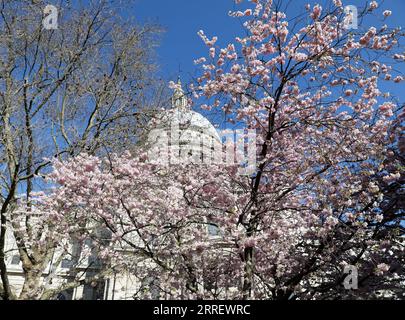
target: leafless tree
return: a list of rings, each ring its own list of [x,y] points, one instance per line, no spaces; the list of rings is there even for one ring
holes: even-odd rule
[[[12,225],[12,215],[19,193],[29,200],[40,184],[38,176],[47,171],[50,159],[54,157],[69,157],[82,152],[93,154],[122,150],[137,142],[138,133],[164,96],[163,89],[153,77],[155,68],[153,53],[161,29],[155,25],[139,25],[121,13],[128,1],[101,0],[97,1],[60,1],[58,7],[58,27],[48,31],[43,25],[45,1],[17,0],[0,0],[0,208],[1,212],[0,263],[2,295],[4,299],[13,298],[7,275],[5,247],[7,225]],[[30,233],[30,215],[27,216],[24,230],[13,230],[26,279],[22,294],[29,291],[33,278],[51,259],[53,247],[39,245],[29,255],[19,232]]]

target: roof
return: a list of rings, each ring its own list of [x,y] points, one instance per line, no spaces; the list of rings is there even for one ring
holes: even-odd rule
[[[178,128],[179,130],[196,131],[212,137],[219,142],[221,142],[221,139],[217,131],[210,121],[198,112],[193,111],[189,109],[181,108],[174,108],[163,112],[156,119],[153,127],[156,129],[165,130],[169,130]]]

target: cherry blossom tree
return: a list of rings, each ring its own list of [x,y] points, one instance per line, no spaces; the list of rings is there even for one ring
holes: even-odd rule
[[[237,219],[234,208],[239,198],[231,178],[237,171],[234,166],[223,168],[216,166],[194,168],[192,164],[179,165],[174,168],[161,166],[147,161],[146,153],[136,156],[126,153],[122,156],[112,155],[102,161],[96,156],[82,155],[68,161],[54,161],[54,171],[48,175],[49,182],[56,186],[45,193],[37,193],[32,208],[35,226],[30,234],[24,232],[24,228],[19,228],[18,220],[23,226],[26,215],[26,206],[22,201],[13,218],[15,231],[24,242],[28,254],[36,250],[53,253],[61,259],[72,256],[73,250],[77,252],[76,262],[78,266],[92,254],[106,267],[95,279],[82,280],[83,274],[77,273],[74,278],[55,289],[47,281],[55,274],[44,280],[40,276],[47,265],[37,265],[41,271],[36,279],[29,297],[47,299],[61,291],[107,276],[111,270],[130,271],[141,283],[152,277],[158,281],[161,293],[168,298],[193,297],[204,297],[201,286],[206,263],[210,268],[216,266],[221,274],[225,268],[238,273],[231,265],[239,263],[228,249],[237,231],[229,230],[233,233],[225,238],[211,235],[208,226],[217,228],[220,222]],[[147,297],[149,293],[140,291],[139,297]],[[93,247],[85,247],[90,238]],[[227,254],[231,261],[222,261]],[[203,258],[212,259],[212,264]],[[224,214],[230,216],[226,220]],[[228,278],[220,281],[228,282]]]
[[[247,4],[250,8],[229,14],[243,21],[244,35],[223,48],[217,46],[218,37],[208,38],[201,30],[199,34],[209,49],[208,56],[195,61],[202,64],[202,74],[190,88],[195,98],[204,100],[204,109],[224,111],[232,122],[257,131],[257,169],[252,176],[238,175],[237,165],[207,165],[188,163],[168,166],[153,162],[143,150],[100,158],[84,154],[67,161],[53,161],[54,171],[47,176],[54,188],[36,196],[34,209],[41,222],[37,233],[21,235],[34,248],[40,236],[54,238],[53,244],[61,253],[64,241],[72,238],[81,243],[90,238],[94,244],[92,251],[111,270],[127,270],[143,284],[134,298],[148,298],[151,294],[148,284],[160,292],[160,298],[251,299],[362,299],[380,297],[402,298],[404,293],[403,192],[403,105],[382,90],[382,83],[401,83],[403,78],[394,64],[403,63],[405,57],[399,50],[402,31],[384,26],[368,27],[367,18],[376,14],[387,19],[390,14],[373,1],[359,12],[359,30],[347,29],[347,20],[342,2],[335,0],[330,7],[306,6],[306,13],[294,18],[281,11],[283,1],[255,0]],[[358,290],[345,289],[345,266],[354,266],[358,272]],[[44,294],[44,285],[39,283],[33,297],[51,297],[50,293]],[[99,237],[102,229],[108,237]],[[59,234],[67,236],[62,242]]]
[[[404,79],[391,64],[403,63],[404,55],[400,53],[398,43],[403,34],[399,29],[391,29],[386,26],[364,28],[368,16],[378,14],[387,18],[391,11],[379,12],[377,2],[373,1],[359,11],[359,19],[362,23],[358,30],[348,29],[342,1],[333,1],[334,5],[324,10],[320,5],[306,6],[307,14],[291,19],[282,10],[283,1],[252,1],[253,8],[229,13],[242,20],[247,34],[224,48],[217,47],[217,36],[210,39],[200,30],[199,35],[209,48],[209,58],[198,59],[196,63],[203,63],[203,73],[193,88],[195,96],[211,99],[208,109],[222,108],[231,118],[257,130],[260,138],[260,160],[255,177],[250,181],[250,200],[239,212],[239,223],[244,226],[250,245],[244,248],[243,261],[245,266],[243,292],[243,298],[258,297],[254,284],[266,287],[274,298],[313,297],[343,295],[339,287],[344,278],[340,266],[346,264],[357,265],[364,282],[378,265],[386,272],[390,268],[376,262],[386,259],[392,260],[399,256],[404,247],[388,240],[392,236],[389,225],[394,224],[403,235],[403,227],[399,223],[403,215],[389,217],[377,207],[383,195],[374,176],[390,162],[387,152],[392,144],[392,120],[397,117],[403,122],[402,105],[379,88],[382,82],[400,83]],[[381,258],[376,250],[381,243],[396,248],[390,257]],[[401,176],[400,169],[383,179],[395,179]],[[366,296],[374,293],[366,290]]]

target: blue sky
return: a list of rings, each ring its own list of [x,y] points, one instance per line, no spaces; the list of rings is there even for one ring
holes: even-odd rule
[[[179,72],[183,78],[187,78],[194,73],[195,69],[193,62],[194,59],[206,54],[206,48],[196,33],[202,28],[208,35],[219,34],[223,41],[231,41],[234,34],[240,30],[240,23],[235,19],[230,18],[227,13],[234,8],[233,0],[135,0],[134,12],[133,13],[135,17],[142,22],[147,21],[157,22],[164,27],[166,31],[162,39],[158,52],[159,62],[162,76],[166,79],[176,79]]]
[[[196,68],[193,63],[194,59],[207,55],[207,50],[196,33],[201,29],[210,37],[214,35],[219,37],[219,44],[223,46],[232,41],[234,37],[241,34],[242,30],[241,23],[236,19],[228,16],[228,11],[236,8],[233,0],[136,0],[132,14],[140,22],[150,21],[157,22],[163,26],[166,30],[159,47],[157,51],[160,65],[160,73],[164,79],[176,79],[178,74],[187,81],[195,72]],[[404,26],[405,0],[379,0],[380,8],[392,10],[393,14],[386,23],[390,26]],[[325,2],[325,0],[285,0],[291,3],[287,11],[293,14],[302,10],[306,3],[312,4]],[[352,4],[360,7],[372,0],[343,0],[344,5]],[[379,10],[379,15],[383,11]]]
[[[228,16],[228,11],[240,9],[240,5],[235,5],[234,0],[135,0],[132,12],[126,12],[140,22],[155,22],[161,25],[165,30],[161,40],[160,45],[157,49],[160,76],[166,81],[176,80],[179,75],[184,83],[190,83],[193,77],[198,74],[198,67],[194,65],[194,60],[202,56],[208,56],[207,48],[196,33],[202,29],[209,38],[215,35],[219,38],[217,44],[222,47],[234,41],[235,36],[243,36],[244,32],[241,21]],[[374,16],[359,25],[359,30],[366,30],[372,25],[380,26],[385,23],[390,27],[404,26],[405,0],[378,0],[379,7]],[[288,6],[286,12],[289,19],[304,11],[304,7],[308,2],[312,6],[319,3],[324,7],[331,4],[332,0],[283,0]],[[397,102],[401,103],[405,102],[405,93],[402,88],[403,84],[396,85],[381,83],[379,88],[384,92],[389,91],[391,95],[397,98]],[[372,0],[343,0],[343,5],[354,5],[361,9]],[[198,110],[221,127],[225,125],[223,115],[219,121],[218,115]],[[391,10],[393,15],[383,22],[382,10]],[[242,6],[252,5],[247,0],[243,0]],[[400,72],[405,73],[405,69],[402,63]]]

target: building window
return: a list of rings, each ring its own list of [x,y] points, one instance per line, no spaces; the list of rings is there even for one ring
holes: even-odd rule
[[[159,281],[157,278],[153,277],[147,277],[143,280],[141,285],[146,296],[143,297],[143,299],[149,299],[156,300],[160,299],[160,292]]]
[[[62,293],[59,293],[57,296],[56,300],[67,300],[66,296]]]
[[[20,256],[18,255],[13,255],[11,261],[11,265],[19,265],[19,264],[21,260],[20,261]]]
[[[100,259],[94,254],[92,255],[88,258],[89,267],[96,268],[100,268],[102,265],[102,263]]]
[[[61,268],[63,268],[67,269],[71,267],[72,265],[72,261],[68,259],[63,259],[61,263]]]
[[[83,290],[83,300],[104,300],[105,288],[106,283],[104,280],[101,280],[85,284]]]
[[[63,291],[58,294],[56,298],[56,300],[72,300],[73,298],[73,289],[70,289]]]
[[[208,232],[210,236],[218,236],[220,233],[220,231],[217,225],[212,223],[209,223],[208,226]]]

